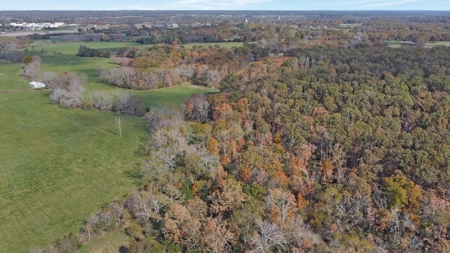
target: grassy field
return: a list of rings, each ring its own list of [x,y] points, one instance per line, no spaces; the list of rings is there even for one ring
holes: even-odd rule
[[[351,24],[340,24],[340,28],[350,29],[361,26],[364,24],[362,23],[353,23]]]
[[[441,41],[437,42],[427,42],[425,46],[423,47],[428,48],[432,48],[436,46],[443,46],[450,47],[450,41]],[[389,47],[394,48],[400,48],[402,44],[400,41],[396,41],[395,40],[391,41],[385,41],[384,43],[388,45]]]
[[[398,41],[392,40],[394,41],[385,41],[384,43],[388,45],[388,47],[393,48],[399,48],[401,47],[401,43]]]
[[[218,91],[210,88],[190,85],[185,85],[183,86],[178,86],[174,87],[148,91],[132,91],[130,92],[140,97],[144,102],[147,107],[152,108],[160,106],[168,106],[168,107],[181,105],[184,101],[194,93],[199,93],[204,94]]]
[[[437,46],[443,46],[450,47],[450,41],[439,41],[437,42],[428,42],[425,46],[425,48],[431,48]]]
[[[29,87],[29,82],[26,81],[19,78],[18,77],[20,73],[22,65],[24,64],[10,64],[6,65],[0,65],[0,93],[7,90],[18,89],[28,89]]]
[[[130,243],[129,238],[128,236],[119,232],[114,233],[101,238],[97,238],[92,240],[92,241],[85,245],[80,249],[80,253],[117,253],[120,246],[125,246],[129,244]]]
[[[128,172],[137,168],[143,158],[135,154],[143,144],[147,134],[144,120],[136,117],[121,116],[123,138],[118,138],[115,120],[116,114],[63,108],[50,102],[47,90],[35,91],[28,86],[28,82],[19,78],[22,64],[0,65],[0,150],[0,227],[0,252],[24,252],[33,247],[43,247],[55,241],[62,235],[77,231],[82,224],[90,215],[99,211],[103,205],[130,192],[136,187],[135,180]],[[100,43],[92,44],[81,43],[77,44],[51,46],[52,50],[60,51],[64,54],[40,54],[37,49],[29,55],[37,54],[42,57],[42,71],[71,71],[89,74],[88,89],[118,89],[98,82],[94,68],[98,66],[116,67],[108,63],[108,59],[96,58],[82,58],[73,55],[81,44],[94,48],[110,48],[124,46],[119,44],[109,43]],[[212,90],[189,86],[182,86],[152,91],[123,91],[136,94],[144,99],[147,106],[154,107],[164,104],[178,106],[193,93],[205,93]],[[73,61],[66,64],[61,63],[62,59]],[[89,247],[97,247],[94,241]],[[106,243],[99,239],[99,244]]]

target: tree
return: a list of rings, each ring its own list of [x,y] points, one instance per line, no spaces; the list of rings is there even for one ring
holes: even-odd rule
[[[271,220],[274,222],[279,222],[284,223],[289,219],[293,219],[297,210],[297,205],[295,197],[292,193],[278,189],[277,187],[273,189],[269,189],[268,192],[265,203],[267,211],[271,214]]]
[[[176,244],[180,243],[184,245],[189,248],[194,248],[199,247],[200,238],[200,221],[196,218],[192,217],[188,210],[184,206],[175,203],[171,205],[169,211],[165,214],[164,221],[164,227],[162,230],[165,239],[170,239]]]
[[[253,236],[251,242],[253,246],[253,252],[268,252],[273,247],[284,248],[287,243],[287,240],[282,230],[276,223],[272,223],[267,221],[257,221],[258,231]]]
[[[407,179],[404,175],[399,174],[392,177],[388,177],[384,179],[384,185],[386,190],[386,194],[388,198],[390,208],[393,209],[398,208],[400,209],[406,206],[412,208],[419,208],[422,196],[420,192],[420,188],[411,181]]]
[[[23,61],[25,65],[30,64],[32,61],[32,56],[28,55],[23,57]]]
[[[225,221],[223,221],[219,218],[207,218],[202,227],[201,240],[201,244],[202,252],[230,252],[237,238],[230,228],[229,224]]]
[[[211,202],[210,208],[210,212],[217,215],[221,215],[227,212],[231,213],[237,208],[245,201],[245,195],[242,191],[240,183],[232,179],[226,179],[221,183],[215,186],[217,187],[210,196],[209,198]]]

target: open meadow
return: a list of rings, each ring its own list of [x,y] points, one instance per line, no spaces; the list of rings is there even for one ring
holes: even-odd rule
[[[351,23],[349,24],[339,24],[341,25],[338,27],[342,28],[347,29],[352,29],[356,27],[362,26],[364,24],[362,23]]]
[[[436,46],[443,46],[450,47],[450,41],[440,41],[436,42],[427,42],[427,45],[426,43],[425,48],[432,48]]]
[[[438,46],[443,46],[450,47],[450,41],[439,41],[437,42],[427,42],[424,47],[427,48],[432,48]],[[385,41],[384,43],[389,46],[387,47],[394,48],[399,48],[401,47],[403,43],[400,41],[393,40],[391,41]],[[410,42],[406,44],[409,46],[411,46]],[[414,46],[413,44],[412,46]]]
[[[137,154],[147,135],[145,121],[141,118],[121,115],[123,137],[119,138],[115,119],[117,115],[113,113],[64,108],[50,101],[48,90],[33,90],[19,76],[23,64],[2,65],[0,67],[0,162],[0,227],[0,248],[2,252],[24,252],[33,247],[44,247],[57,240],[59,236],[77,231],[90,216],[100,210],[102,206],[130,192],[137,187],[131,171],[138,169],[143,158]],[[81,44],[94,48],[113,49],[131,44],[102,42],[68,44],[46,47],[49,53],[40,53],[40,47],[28,51],[28,55],[39,55],[42,59],[41,71],[51,71],[60,72],[69,71],[87,74],[88,80],[87,89],[113,90],[118,88],[108,86],[99,82],[95,71],[95,67],[117,67],[108,63],[109,59],[103,58],[85,58],[74,56]],[[178,106],[193,93],[206,93],[212,90],[188,85],[152,91],[138,91],[122,90],[140,96],[148,107],[155,107],[165,104],[172,106]],[[62,54],[52,54],[53,50]]]

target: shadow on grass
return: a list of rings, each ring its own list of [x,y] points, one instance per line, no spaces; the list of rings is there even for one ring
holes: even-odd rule
[[[140,164],[137,164],[137,165],[135,168],[128,170],[124,172],[126,177],[130,178],[135,185],[139,187],[142,186],[143,182],[143,176],[140,169]]]
[[[149,155],[149,151],[146,146],[147,146],[147,142],[149,139],[149,137],[147,136],[145,137],[141,137],[139,140],[140,143],[138,147],[134,152],[134,156],[139,157],[145,157]]]
[[[119,253],[129,253],[130,252],[127,247],[126,247],[122,245],[122,246],[119,247]]]
[[[106,129],[104,130],[116,136],[119,136],[119,134],[108,129]]]

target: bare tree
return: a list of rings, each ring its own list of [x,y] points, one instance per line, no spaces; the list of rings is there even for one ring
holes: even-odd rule
[[[287,242],[286,238],[283,232],[277,224],[266,221],[257,221],[258,231],[252,238],[253,252],[269,252],[270,248],[274,247],[278,247],[282,248],[286,246]]]
[[[280,218],[279,218],[281,222],[285,222],[289,215],[291,213],[295,212],[297,209],[296,205],[295,196],[289,192],[286,192],[276,188],[272,189],[269,189],[269,194],[267,195],[265,203],[266,203],[266,208],[270,211],[277,208],[280,214]]]

